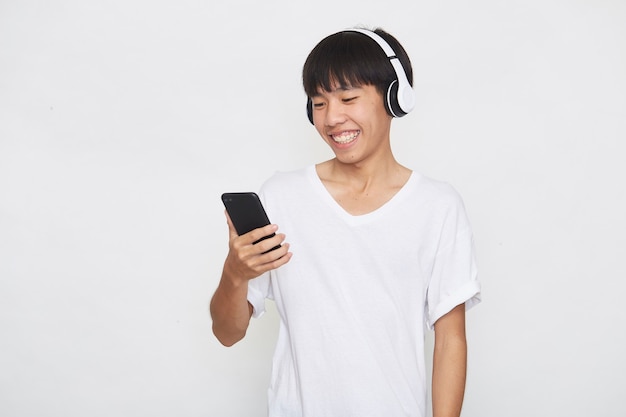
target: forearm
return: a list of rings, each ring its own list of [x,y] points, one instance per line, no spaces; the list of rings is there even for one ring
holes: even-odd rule
[[[252,308],[247,300],[248,281],[244,280],[235,280],[223,272],[219,285],[212,298],[210,304],[210,311],[213,322],[213,332],[219,341],[226,346],[231,346],[240,340],[245,336],[249,323],[252,312]]]
[[[432,393],[433,417],[459,417],[461,412],[465,389],[467,360],[467,345],[464,326],[464,306],[460,305],[442,319],[440,323],[435,323],[435,341],[433,361]]]
[[[432,391],[433,417],[456,417],[460,416],[461,409],[464,395],[466,376],[467,346],[464,338],[447,338],[448,340],[440,342],[440,346],[435,347],[433,362]]]

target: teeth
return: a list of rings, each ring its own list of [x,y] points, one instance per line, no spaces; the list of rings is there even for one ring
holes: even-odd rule
[[[348,143],[352,141],[357,137],[360,132],[361,131],[353,131],[349,132],[344,132],[338,135],[332,135],[333,140],[338,143],[343,144]]]

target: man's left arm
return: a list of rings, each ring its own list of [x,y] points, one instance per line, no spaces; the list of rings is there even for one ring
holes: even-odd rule
[[[433,417],[459,417],[463,401],[466,380],[467,348],[465,329],[465,305],[461,304],[437,320],[434,326],[435,334],[432,383],[432,393]]]

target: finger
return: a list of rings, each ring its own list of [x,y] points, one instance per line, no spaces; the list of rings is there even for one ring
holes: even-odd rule
[[[271,270],[276,269],[289,262],[293,254],[289,250],[289,244],[285,242],[280,248],[270,252],[265,255],[271,255],[276,257],[268,261],[264,266],[267,270]]]
[[[278,229],[278,225],[271,224],[269,225],[255,229],[244,235],[246,242],[251,243],[259,241],[264,238],[268,236],[273,236]]]
[[[264,239],[260,241],[254,245],[256,249],[260,254],[264,254],[269,252],[275,250],[281,246],[285,239],[285,234],[275,234],[274,236]]]

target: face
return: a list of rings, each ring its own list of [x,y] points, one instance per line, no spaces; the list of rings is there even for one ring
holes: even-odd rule
[[[318,94],[312,98],[314,125],[319,134],[331,148],[339,161],[346,163],[357,163],[384,153],[390,151],[389,140],[391,118],[385,109],[382,96],[374,86],[370,85],[341,87],[336,84],[331,91],[320,90]]]

